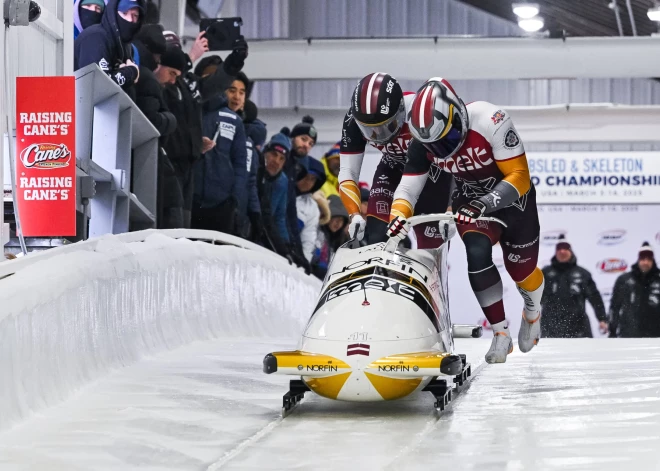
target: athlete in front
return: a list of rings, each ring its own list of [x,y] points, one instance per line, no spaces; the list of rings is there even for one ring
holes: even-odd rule
[[[339,191],[342,200],[350,215],[349,235],[360,240],[366,235],[367,242],[371,244],[387,240],[385,232],[389,219],[394,192],[402,177],[409,143],[412,138],[407,122],[414,96],[413,92],[403,92],[396,79],[385,73],[372,73],[360,80],[353,94],[351,106],[344,119],[340,153]],[[435,166],[425,190],[421,192],[416,208],[419,214],[447,211],[450,194],[451,174],[443,173]],[[360,214],[361,199],[358,182],[367,143],[383,153],[374,176],[368,203],[367,221]],[[438,248],[443,241],[437,224],[420,225],[416,231],[418,248]]]
[[[502,281],[492,259],[492,244],[501,243],[506,270],[516,283],[525,305],[518,343],[521,352],[529,352],[540,339],[540,305],[544,284],[543,272],[537,267],[539,240],[539,226],[535,189],[531,181],[523,145],[507,112],[487,102],[463,103],[446,80],[432,77],[420,88],[412,105],[410,128],[414,138],[408,149],[408,160],[402,180],[395,193],[388,236],[403,238],[407,232],[407,220],[413,213],[413,208],[426,182],[428,170],[434,163],[446,172],[454,176],[458,190],[452,203],[456,216],[459,233],[466,247],[469,279],[476,297],[494,332],[491,348],[485,356],[488,363],[503,363],[513,348],[502,300]],[[501,219],[508,227],[496,223],[476,220],[485,214]]]

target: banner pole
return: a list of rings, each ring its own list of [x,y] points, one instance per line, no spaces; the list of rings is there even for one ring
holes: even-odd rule
[[[15,139],[12,135],[14,127],[13,126],[11,99],[9,72],[8,38],[7,33],[10,26],[5,26],[5,49],[4,53],[5,81],[4,85],[6,96],[6,116],[9,156],[11,179],[13,205],[16,224],[16,231],[23,255],[27,255],[27,250],[21,226],[19,208],[17,202],[17,189],[16,182],[15,163],[14,159],[16,147]]]

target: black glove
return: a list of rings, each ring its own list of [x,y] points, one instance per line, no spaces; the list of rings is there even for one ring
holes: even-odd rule
[[[290,255],[293,261],[298,267],[303,269],[307,275],[311,274],[311,266],[308,260],[304,256],[304,255],[294,248],[292,247],[290,251]]]
[[[232,51],[225,59],[223,63],[223,67],[226,73],[233,76],[237,75],[243,68],[245,60],[248,55],[248,46],[247,42],[242,35],[237,39],[236,39],[233,45]]]
[[[253,212],[249,212],[248,217],[250,221],[251,227],[251,240],[260,240],[262,236],[264,229],[261,213]]]
[[[484,214],[486,209],[486,205],[482,202],[478,200],[473,200],[468,203],[461,205],[457,210],[456,214],[457,216],[456,222],[459,224],[469,224],[473,223],[480,217]]]

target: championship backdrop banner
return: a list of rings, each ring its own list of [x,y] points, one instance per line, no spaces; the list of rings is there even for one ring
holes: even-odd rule
[[[531,176],[537,190],[537,203],[542,204],[607,204],[656,203],[660,201],[660,152],[558,152],[538,153],[530,152],[527,157]]]
[[[16,118],[17,132],[16,173],[17,197],[23,234],[27,236],[72,236],[76,234],[76,206],[75,187],[76,177],[75,140],[75,77],[18,77],[16,87]]]

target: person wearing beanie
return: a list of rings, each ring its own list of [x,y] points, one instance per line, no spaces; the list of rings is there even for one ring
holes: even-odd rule
[[[320,210],[316,202],[313,197],[313,193],[319,190],[325,182],[326,175],[323,166],[321,162],[311,157],[306,157],[304,167],[304,175],[300,177],[296,184],[296,189],[297,195],[296,202],[299,228],[303,252],[303,256],[310,262],[311,262],[316,243],[320,217]]]
[[[589,301],[599,322],[601,333],[606,333],[608,328],[606,311],[601,295],[589,271],[578,265],[571,244],[562,233],[557,240],[555,255],[551,261],[551,265],[543,268],[545,284],[541,301],[543,320],[541,327],[541,337],[566,338],[593,337],[589,319],[586,312],[585,302]]]
[[[347,242],[349,238],[346,230],[349,222],[349,216],[347,211],[339,196],[333,195],[328,198],[331,217],[330,221],[325,225],[321,226],[312,261],[312,273],[322,281],[325,277],[330,263],[334,255],[341,245]]]
[[[643,242],[638,252],[637,262],[631,267],[631,271],[618,276],[613,289],[609,312],[610,319],[609,332],[609,337],[660,337],[660,272],[655,261],[653,249],[648,242]]]
[[[288,187],[288,180],[282,170],[291,150],[291,144],[287,133],[278,133],[273,136],[263,149],[263,159],[260,163],[258,174],[258,190],[261,208],[263,228],[261,244],[292,261],[289,254],[289,237],[286,220],[286,211]]]
[[[73,12],[74,16],[74,39],[85,29],[93,25],[100,23],[106,6],[107,0],[76,0],[74,4],[74,8]]]
[[[303,254],[302,243],[300,237],[296,204],[296,184],[299,178],[304,172],[304,163],[301,161],[306,158],[316,142],[317,134],[315,127],[313,125],[314,119],[310,116],[304,116],[301,122],[295,125],[290,133],[292,144],[292,150],[290,155],[285,164],[284,170],[289,182],[287,204],[287,226],[289,234],[292,251],[295,254],[296,260],[307,263],[307,260]]]
[[[322,189],[326,195],[326,197],[333,195],[339,196],[339,183],[338,178],[340,167],[340,149],[341,143],[338,142],[324,154],[321,160],[324,166],[326,174],[326,182]]]
[[[144,18],[145,0],[108,0],[100,22],[84,29],[74,41],[74,69],[78,70],[90,64],[96,64],[132,98],[134,98],[133,84],[139,80],[139,68],[133,59],[133,49],[130,43],[140,30]]]

